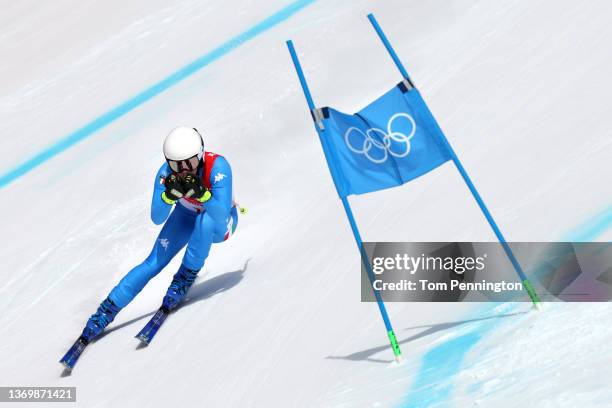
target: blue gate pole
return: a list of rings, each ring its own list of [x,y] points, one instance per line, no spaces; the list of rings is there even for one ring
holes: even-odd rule
[[[385,306],[379,292],[374,288],[373,283],[375,279],[371,264],[365,251],[361,237],[354,217],[349,203],[347,197],[340,197],[343,205],[356,242],[360,253],[363,264],[366,269],[378,307],[386,328],[388,338],[396,360],[401,361],[401,351],[398,343]],[[291,40],[288,40],[287,46],[307,102],[311,114],[313,114],[315,107],[312,97],[307,84],[298,58]],[[322,138],[321,132],[315,122],[315,128],[321,140]]]
[[[514,254],[481,197],[462,164],[450,144],[448,140],[434,119],[434,123],[438,129],[454,163],[459,172],[495,234],[497,238],[514,268],[534,305],[537,307],[540,300],[533,286],[526,276]],[[368,14],[368,18],[403,77],[412,84],[407,72],[375,18],[372,14]]]

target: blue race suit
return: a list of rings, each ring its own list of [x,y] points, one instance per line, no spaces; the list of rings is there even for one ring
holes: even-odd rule
[[[120,308],[125,307],[142,290],[149,280],[158,274],[183,247],[187,246],[182,262],[184,267],[196,271],[201,269],[209,253],[212,244],[224,241],[231,235],[237,226],[237,209],[233,202],[232,189],[232,175],[230,166],[226,159],[213,153],[205,153],[205,160],[214,160],[208,180],[212,196],[207,202],[200,203],[196,200],[181,198],[171,213],[172,206],[163,201],[161,196],[165,189],[164,180],[172,171],[166,162],[162,165],[156,176],[151,209],[151,220],[158,225],[165,222],[151,252],[144,262],[132,269],[112,290],[108,298]],[[198,176],[203,178],[204,166],[199,166]]]

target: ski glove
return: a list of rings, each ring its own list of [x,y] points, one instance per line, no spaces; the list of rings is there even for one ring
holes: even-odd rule
[[[168,204],[172,205],[174,203],[185,195],[185,188],[183,184],[176,173],[172,173],[165,178],[165,185],[166,189],[162,194],[162,200]]]
[[[206,202],[211,198],[211,194],[209,190],[202,184],[202,179],[191,174],[187,174],[183,180],[183,184],[185,193],[184,196],[188,198],[192,197],[196,199],[201,202]]]

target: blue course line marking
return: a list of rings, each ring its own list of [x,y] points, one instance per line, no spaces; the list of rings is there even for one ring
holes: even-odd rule
[[[179,69],[165,78],[96,118],[82,127],[62,138],[25,161],[4,173],[0,177],[0,189],[45,162],[108,125],[149,100],[237,48],[244,43],[284,21],[308,5],[312,4],[316,0],[297,0],[258,23],[242,33],[232,38],[211,51]]]
[[[431,349],[423,356],[420,369],[410,389],[401,406],[405,408],[410,408],[447,405],[453,388],[452,378],[460,372],[467,353],[483,338],[485,334],[504,322],[500,319],[493,319],[477,325],[468,333],[442,343]],[[576,228],[574,232],[568,235],[566,241],[577,242],[587,242],[592,241],[612,227],[612,206]]]
[[[439,381],[454,375],[459,371],[468,351],[479,341],[484,333],[480,332],[471,332],[445,342],[427,352],[423,357],[422,366],[405,400],[404,408],[410,408],[431,407],[440,403],[449,398],[452,390],[452,383],[447,381]]]
[[[575,231],[568,235],[565,241],[576,242],[587,242],[592,241],[612,227],[612,207],[609,207],[577,228]]]

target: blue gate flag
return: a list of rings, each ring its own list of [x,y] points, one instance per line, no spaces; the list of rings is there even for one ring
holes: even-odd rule
[[[337,190],[340,197],[371,192],[402,185],[434,169],[451,159],[443,134],[417,89],[413,88],[408,82],[404,81],[354,115],[348,115],[328,107],[315,111],[315,119],[321,130],[320,134],[322,146]]]

